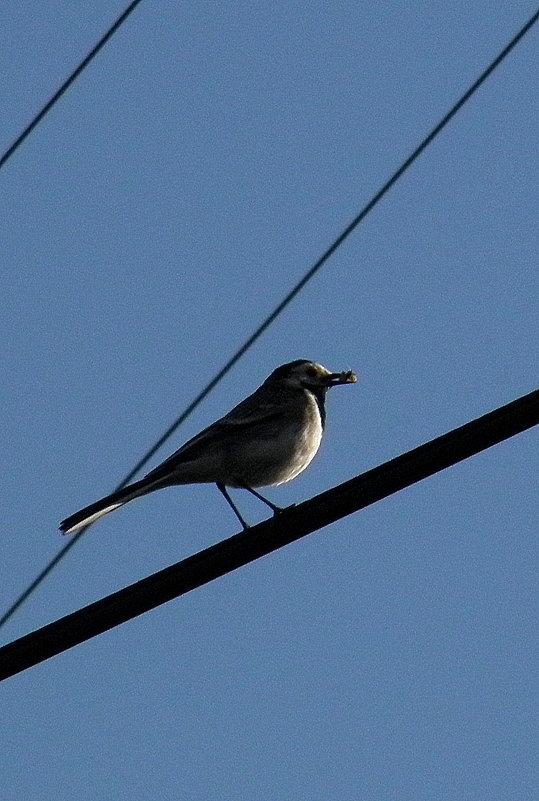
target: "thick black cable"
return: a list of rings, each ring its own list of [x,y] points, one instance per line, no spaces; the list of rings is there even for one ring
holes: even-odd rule
[[[432,129],[417,147],[368,202],[360,212],[258,327],[166,430],[156,443],[151,447],[117,486],[114,491],[123,487],[141,470],[158,450],[205,398],[291,302],[295,297],[392,187],[471,97],[539,19],[539,8],[444,116]],[[5,624],[74,545],[89,527],[82,529],[63,547],[8,609],[0,619],[0,629]]]
[[[0,170],[4,165],[34,129],[62,96],[70,86],[104,46],[111,37],[127,18],[132,13],[142,0],[133,0],[111,26],[87,55],[73,71],[19,135],[0,158]]]
[[[0,648],[0,680],[7,678],[249,563],[436,473],[539,423],[539,390],[536,390],[344,483],[305,502],[285,510],[278,516],[233,536],[148,577],[18,639]]]

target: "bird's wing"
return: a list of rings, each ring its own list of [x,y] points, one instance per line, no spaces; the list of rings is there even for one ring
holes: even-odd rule
[[[189,440],[158,466],[148,473],[145,478],[157,478],[173,469],[175,464],[182,463],[195,460],[215,448],[226,447],[227,441],[234,440],[243,435],[244,431],[248,429],[250,434],[256,436],[257,429],[267,426],[268,422],[278,420],[282,414],[282,405],[277,402],[260,403],[253,396],[249,396],[226,415],[215,422]]]

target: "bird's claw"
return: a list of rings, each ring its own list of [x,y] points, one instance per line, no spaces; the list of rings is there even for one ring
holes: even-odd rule
[[[294,502],[286,507],[274,507],[273,510],[273,517],[276,517],[285,512],[295,507],[296,505]]]

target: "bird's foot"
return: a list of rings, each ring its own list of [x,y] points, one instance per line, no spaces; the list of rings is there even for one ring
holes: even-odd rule
[[[273,516],[276,517],[282,513],[287,511],[295,507],[296,505],[294,502],[286,507],[279,507],[275,505],[271,508],[273,508]]]

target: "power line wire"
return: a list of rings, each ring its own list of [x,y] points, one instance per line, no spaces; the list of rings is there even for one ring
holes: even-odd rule
[[[87,55],[56,91],[14,141],[0,158],[0,170],[34,129],[41,121],[57,102],[81,73],[88,65],[127,18],[132,13],[142,0],[133,0],[111,26]]]
[[[191,402],[159,439],[144,455],[117,486],[115,490],[122,488],[141,470],[158,450],[206,397],[275,320],[332,255],[431,143],[533,26],[539,18],[539,8],[489,65],[469,87],[457,101],[361,210],[357,215],[250,336]],[[34,579],[31,583],[7,610],[0,619],[0,630],[29,597],[86,531],[87,527],[78,532],[56,555]]]
[[[434,474],[539,423],[539,393],[538,389],[356,477],[299,505],[288,509],[278,516],[220,542],[171,566],[16,640],[0,648],[0,680],[5,679],[253,561]]]

